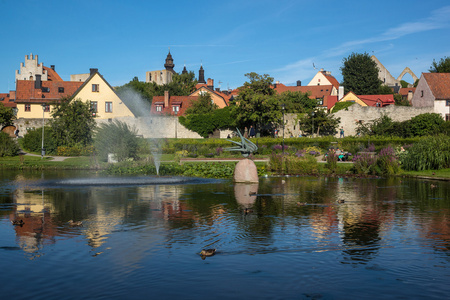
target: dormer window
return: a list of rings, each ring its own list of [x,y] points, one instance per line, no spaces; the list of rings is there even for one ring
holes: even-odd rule
[[[49,93],[50,91],[51,90],[47,87],[42,87],[42,92]]]
[[[58,87],[58,93],[64,93],[64,87]]]
[[[156,112],[162,112],[162,110],[163,106],[161,105],[157,105],[156,108]]]

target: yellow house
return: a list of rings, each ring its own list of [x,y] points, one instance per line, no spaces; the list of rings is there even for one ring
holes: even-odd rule
[[[337,102],[353,102],[358,104],[362,106],[368,106],[367,104],[360,99],[357,95],[352,92],[349,92],[340,100]]]
[[[111,119],[119,117],[135,117],[131,111],[119,97],[114,90],[98,71],[98,69],[91,69],[90,76],[73,95],[73,99],[79,99],[84,102],[91,101],[91,105],[95,112],[96,119]]]
[[[228,106],[230,96],[224,94],[224,93],[216,91],[206,86],[200,86],[199,84],[200,87],[188,96],[199,96],[207,93],[210,94],[212,102],[218,106],[218,108],[223,108],[227,106]]]

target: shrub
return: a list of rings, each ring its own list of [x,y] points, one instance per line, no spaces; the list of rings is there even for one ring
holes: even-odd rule
[[[27,134],[25,134],[22,143],[24,150],[31,152],[41,152],[42,142],[42,128],[35,129],[27,130]],[[53,137],[52,131],[52,127],[44,127],[44,147],[46,150],[46,154],[51,155],[57,153],[57,149],[55,141]]]
[[[406,170],[414,170],[418,171],[425,170],[436,170],[450,167],[450,137],[445,135],[438,136],[431,136],[423,139],[415,143],[410,147],[408,148],[408,152],[401,159],[402,167]]]
[[[354,173],[368,175],[372,175],[376,174],[375,165],[376,167],[376,158],[372,155],[368,153],[364,153],[354,156],[353,161],[353,167],[352,169]]]
[[[18,155],[19,151],[19,147],[16,141],[12,138],[6,133],[2,132],[0,132],[0,157],[9,156],[14,156]]]
[[[338,155],[334,152],[336,151],[329,151],[326,157],[326,162],[327,160],[326,167],[326,168],[330,170],[333,173],[335,173],[337,169]]]
[[[287,156],[285,156],[285,172],[288,174],[316,174],[318,171],[318,163],[315,157],[310,155],[306,155],[305,157]]]
[[[378,170],[381,174],[379,175],[393,175],[398,173],[399,169],[399,163],[397,157],[393,148],[392,147],[388,147],[381,150],[377,158],[377,159],[376,163],[378,167],[377,172]]]

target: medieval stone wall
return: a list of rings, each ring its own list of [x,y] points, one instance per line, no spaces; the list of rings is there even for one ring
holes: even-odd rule
[[[339,128],[343,127],[345,132],[345,136],[352,136],[356,135],[356,122],[361,121],[365,123],[372,121],[386,115],[390,117],[394,121],[403,121],[408,120],[415,116],[426,113],[433,113],[434,109],[431,107],[420,108],[412,107],[390,105],[385,107],[372,107],[368,106],[364,107],[355,104],[349,107],[348,110],[341,110],[334,114],[336,117],[341,117]],[[339,133],[335,136],[339,137]]]

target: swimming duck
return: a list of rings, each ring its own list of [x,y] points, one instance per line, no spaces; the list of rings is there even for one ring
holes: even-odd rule
[[[299,206],[304,206],[308,204],[306,202],[302,203],[303,202],[297,202],[298,207]]]
[[[73,220],[69,220],[67,223],[71,226],[82,226],[82,221],[78,221],[74,222]]]
[[[213,256],[215,254],[216,250],[217,249],[203,249],[200,253],[200,254],[202,257]]]
[[[245,208],[244,210],[244,214],[246,215],[250,213],[253,213],[253,210],[249,208]]]
[[[345,203],[345,200],[341,199],[339,199],[335,202],[340,203]]]
[[[23,226],[25,224],[23,220],[21,219],[22,220],[17,220],[11,221],[12,225],[21,226]]]
[[[430,188],[432,188],[432,189],[437,187],[437,185],[433,184],[432,185],[431,183]]]

